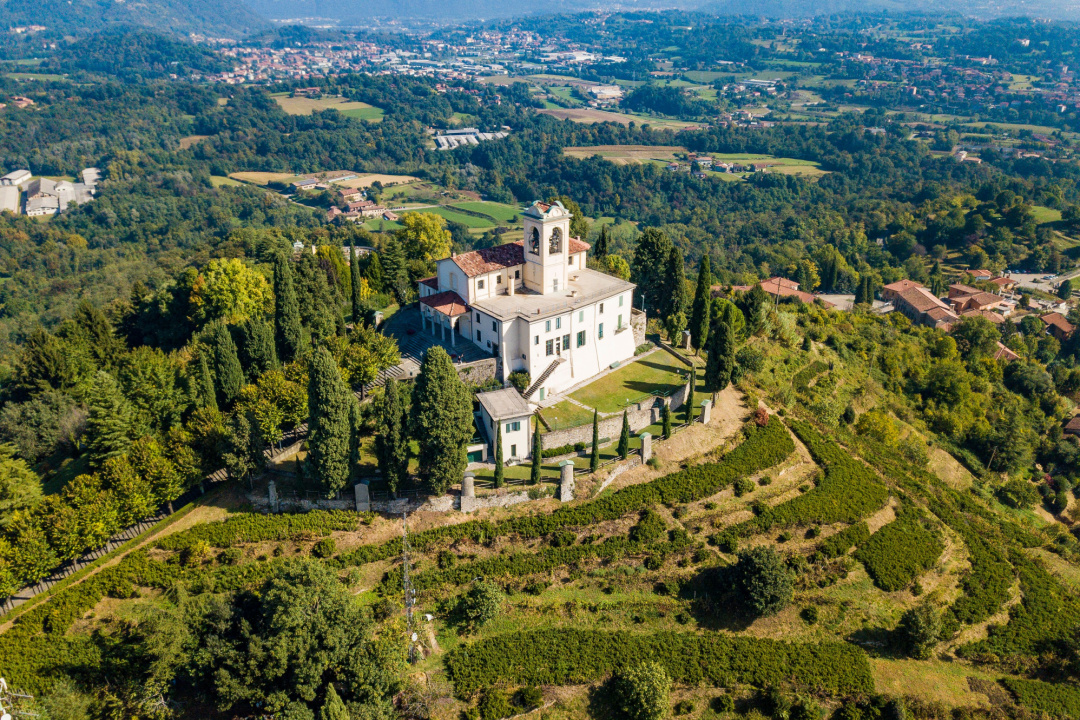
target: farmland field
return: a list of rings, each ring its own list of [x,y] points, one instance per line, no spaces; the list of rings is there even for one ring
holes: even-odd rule
[[[701,127],[700,123],[692,123],[681,121],[630,114],[626,114],[583,108],[568,109],[562,108],[550,108],[538,111],[560,119],[567,119],[577,122],[588,124],[602,122],[613,122],[625,125],[634,122],[640,125],[648,124],[659,129],[669,129],[678,130]]]
[[[483,213],[503,222],[513,222],[514,218],[519,217],[521,211],[515,207],[499,203],[484,201],[476,201],[474,202],[463,202],[450,206],[472,211]]]
[[[414,212],[427,213],[431,213],[442,216],[449,221],[457,222],[465,225],[470,228],[481,229],[493,227],[494,225],[491,221],[458,212],[447,206],[431,207],[418,209]]]
[[[383,110],[362,102],[349,101],[341,97],[325,97],[316,99],[304,97],[275,96],[275,100],[286,113],[294,115],[309,115],[315,112],[333,108],[338,110],[349,117],[376,122],[381,120],[383,116]]]
[[[230,178],[243,182],[251,183],[259,185],[266,185],[272,182],[287,182],[297,179],[298,176],[290,173],[256,172],[237,172],[229,175]]]
[[[570,147],[563,148],[564,154],[571,157],[586,158],[598,155],[617,164],[641,163],[651,161],[671,162],[675,160],[677,153],[687,153],[687,148],[680,146],[610,145]]]

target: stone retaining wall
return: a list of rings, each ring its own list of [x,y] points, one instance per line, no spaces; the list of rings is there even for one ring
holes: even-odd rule
[[[646,342],[646,333],[647,317],[644,311],[631,308],[630,323],[633,333],[635,348],[640,346]]]

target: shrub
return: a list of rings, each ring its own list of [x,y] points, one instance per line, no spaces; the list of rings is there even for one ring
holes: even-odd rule
[[[542,458],[548,458],[575,453],[583,452],[587,446],[583,441],[578,443],[565,445],[551,448],[543,449],[542,454]]]
[[[863,563],[876,586],[888,592],[899,590],[909,584],[920,574],[933,566],[945,548],[936,532],[927,528],[925,520],[917,510],[903,509],[894,521],[886,525],[860,545],[854,557]]]
[[[1010,480],[997,489],[995,493],[998,499],[1007,506],[1020,509],[1031,508],[1039,499],[1039,493],[1033,484],[1026,480],[1018,478]]]
[[[1020,704],[1033,710],[1047,713],[1054,717],[1065,718],[1080,718],[1080,690],[1074,686],[1063,684],[1055,684],[1034,680],[1006,677],[1000,681],[1015,697]]]
[[[232,516],[223,521],[196,525],[184,531],[167,536],[157,542],[156,546],[164,550],[181,551],[200,542],[212,547],[225,548],[244,543],[271,541],[301,541],[328,535],[334,531],[356,530],[359,522],[366,519],[367,515],[348,511],[317,511],[299,514],[265,515],[250,513],[243,513]]]
[[[553,533],[549,538],[549,545],[552,547],[568,547],[576,544],[577,536],[573,531],[568,530],[564,530]]]
[[[746,611],[756,616],[768,616],[776,614],[783,609],[791,602],[793,595],[793,580],[792,575],[780,555],[769,546],[760,546],[739,553],[738,560],[733,573],[733,584]]]
[[[660,720],[668,714],[671,680],[663,666],[655,662],[645,662],[620,670],[613,678],[613,689],[618,709],[627,720]]]
[[[760,686],[787,682],[794,678],[807,689],[837,695],[871,693],[874,687],[867,657],[862,650],[844,642],[802,644],[759,638],[723,635],[670,632],[647,634],[572,628],[551,628],[498,635],[455,647],[446,653],[446,667],[458,697],[467,697],[479,689],[500,682],[522,685],[565,685],[591,683],[618,670],[650,659],[662,665],[672,680],[684,685],[710,684],[724,686],[743,684]]]
[[[722,533],[716,537],[716,545],[722,552],[729,553],[735,553],[738,549],[738,539],[735,535],[728,533]]]
[[[639,521],[631,529],[629,535],[631,541],[646,544],[656,542],[667,530],[666,525],[663,519],[655,510],[649,508],[641,512]]]
[[[457,560],[457,558],[455,554],[449,550],[441,550],[437,556],[437,565],[439,569],[448,569],[454,566]]]
[[[733,712],[735,708],[734,700],[732,696],[725,693],[712,699],[710,706],[713,711],[718,713]]]
[[[819,610],[817,606],[811,605],[803,608],[800,612],[800,617],[807,623],[812,625],[817,623],[819,619]]]
[[[737,497],[741,497],[753,491],[754,489],[754,483],[748,478],[740,478],[734,482],[734,492]]]
[[[679,716],[689,714],[693,712],[695,708],[694,702],[687,700],[682,700],[675,704],[674,709],[674,715]]]
[[[526,389],[528,389],[531,379],[530,375],[528,371],[513,371],[508,377],[508,382],[520,392],[518,393],[524,393]]]
[[[332,538],[324,538],[320,540],[313,546],[312,553],[316,558],[327,558],[332,556],[336,550],[336,541]]]
[[[512,706],[505,691],[497,688],[490,688],[484,692],[477,706],[479,720],[501,720],[517,713],[516,709]]]
[[[924,604],[905,611],[894,633],[895,643],[903,652],[916,659],[928,659],[931,655],[933,648],[941,637],[942,627],[940,613],[929,604]]]
[[[519,689],[514,697],[514,701],[520,707],[527,709],[534,709],[541,706],[543,699],[542,690],[538,687],[528,686]]]
[[[496,617],[501,611],[505,597],[501,589],[493,582],[486,580],[478,580],[462,599],[459,606],[466,619],[475,626],[482,626]]]

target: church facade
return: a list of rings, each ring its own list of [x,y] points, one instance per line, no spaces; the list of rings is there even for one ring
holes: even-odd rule
[[[426,330],[444,334],[454,343],[470,342],[498,357],[504,378],[514,371],[527,371],[532,381],[524,399],[536,402],[587,380],[611,366],[634,357],[635,344],[630,322],[634,284],[585,267],[590,245],[569,235],[571,214],[559,203],[535,203],[524,212],[524,240],[438,260],[436,275],[419,282],[421,316]]]

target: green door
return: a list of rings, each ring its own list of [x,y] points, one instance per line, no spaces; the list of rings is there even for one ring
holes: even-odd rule
[[[467,454],[467,460],[469,463],[476,462],[482,462],[483,458],[483,450],[475,450]]]

